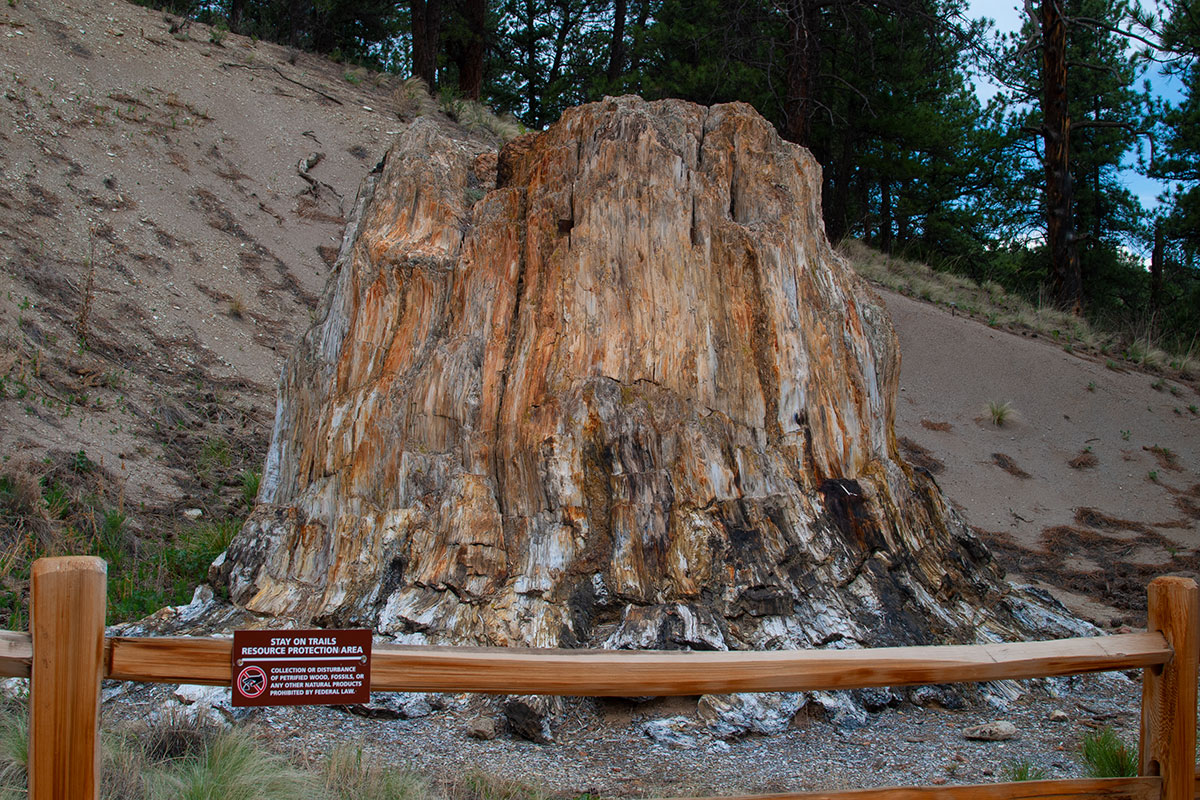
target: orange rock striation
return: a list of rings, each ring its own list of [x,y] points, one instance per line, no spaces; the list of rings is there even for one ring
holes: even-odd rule
[[[248,612],[322,624],[368,626],[399,641],[498,645],[724,649],[834,647],[993,640],[1031,627],[1076,632],[1067,619],[1006,586],[983,547],[947,506],[932,478],[902,462],[893,429],[899,367],[896,337],[873,293],[829,247],[820,218],[820,169],[807,151],[786,142],[747,105],[698,105],[625,97],[572,109],[547,132],[521,137],[495,157],[447,126],[421,117],[400,135],[380,168],[366,180],[316,321],[285,368],[260,504],[213,573]]]

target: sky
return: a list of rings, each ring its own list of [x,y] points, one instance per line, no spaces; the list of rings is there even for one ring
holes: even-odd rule
[[[969,15],[973,18],[987,17],[996,23],[996,29],[1001,32],[1019,31],[1025,15],[1023,4],[1017,0],[969,0]],[[1134,156],[1128,156],[1129,168],[1124,171],[1126,185],[1141,201],[1144,208],[1151,210],[1159,204],[1157,198],[1166,188],[1165,184],[1138,174],[1133,168]],[[1180,99],[1180,87],[1179,82],[1159,73],[1153,66],[1146,74],[1155,93],[1170,100]],[[976,84],[977,95],[984,101],[996,94],[999,89],[982,78]]]

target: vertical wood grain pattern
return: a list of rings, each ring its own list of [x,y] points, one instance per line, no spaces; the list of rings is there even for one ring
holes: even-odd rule
[[[94,800],[98,797],[100,764],[98,738],[100,683],[102,679],[107,565],[97,557],[40,558],[31,568],[31,630],[33,649],[30,692],[29,787],[31,800]]]
[[[1162,667],[1144,669],[1140,739],[1140,774],[1144,776],[1160,776],[1163,781],[1162,800],[1192,800],[1195,789],[1195,769],[1197,682],[1197,670],[1200,657],[1200,591],[1195,582],[1187,578],[1168,576],[1156,578],[1149,586],[1147,630],[1161,632],[1174,651],[1172,658]]]

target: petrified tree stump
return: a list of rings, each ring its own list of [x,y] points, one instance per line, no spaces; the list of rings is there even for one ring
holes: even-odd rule
[[[401,642],[704,649],[837,647],[978,641],[1063,623],[1042,606],[1007,591],[984,548],[946,505],[932,479],[901,461],[893,429],[899,367],[896,336],[872,292],[830,248],[821,223],[819,168],[806,150],[785,142],[750,107],[620,98],[571,110],[548,131],[519,138],[501,151],[492,189],[484,149],[425,117],[410,125],[365,184],[316,321],[285,368],[260,505],[215,570],[236,604],[251,612],[323,624],[368,626]]]

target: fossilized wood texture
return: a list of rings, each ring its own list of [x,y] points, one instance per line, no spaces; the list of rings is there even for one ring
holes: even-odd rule
[[[410,125],[365,184],[318,318],[284,371],[261,503],[214,572],[228,583],[233,601],[251,612],[328,624],[369,626],[400,641],[549,646],[772,648],[972,641],[1012,635],[1040,609],[1004,592],[986,550],[948,509],[933,481],[901,462],[893,429],[898,373],[897,339],[871,291],[830,248],[820,220],[820,169],[806,150],[784,142],[750,107],[620,98],[571,110],[551,130],[517,139],[500,152],[495,189],[480,191],[480,149],[424,118]]]

